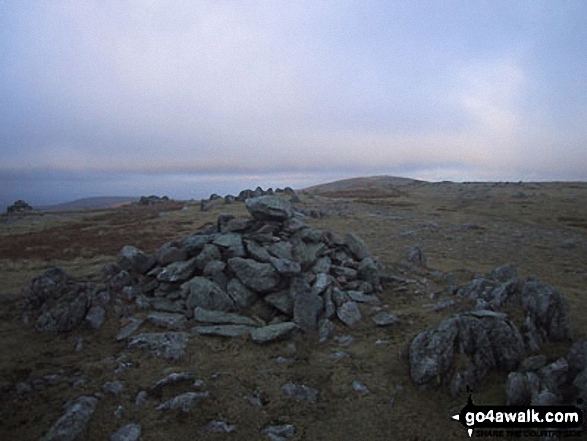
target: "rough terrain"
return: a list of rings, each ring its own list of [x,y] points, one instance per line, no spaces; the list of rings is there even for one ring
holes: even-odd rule
[[[96,330],[91,319],[66,332],[38,332],[31,323],[23,323],[24,289],[49,267],[60,266],[76,279],[100,284],[104,266],[117,260],[122,247],[130,244],[150,255],[170,241],[179,240],[215,225],[221,212],[240,218],[249,216],[243,203],[212,205],[204,212],[199,204],[170,202],[149,206],[129,206],[99,211],[34,214],[5,217],[0,225],[1,362],[0,439],[51,439],[56,423],[70,408],[79,413],[92,409],[78,439],[107,439],[119,429],[136,433],[140,424],[141,439],[377,439],[465,439],[465,430],[449,418],[466,404],[467,394],[457,387],[423,387],[410,371],[410,347],[416,336],[458,316],[457,326],[472,326],[476,319],[466,315],[480,299],[463,291],[475,276],[511,262],[516,267],[519,281],[535,274],[540,283],[563,295],[568,303],[569,335],[540,342],[541,368],[551,366],[568,353],[573,341],[587,340],[587,322],[583,312],[587,307],[587,183],[424,183],[419,181],[381,184],[367,179],[347,185],[298,193],[300,201],[295,204],[307,225],[344,237],[352,233],[363,239],[385,275],[382,291],[375,293],[380,303],[358,303],[363,318],[351,327],[336,319],[329,339],[320,343],[318,332],[298,330],[283,340],[260,345],[248,333],[234,338],[190,334],[183,356],[174,360],[157,356],[116,338],[128,318],[120,319],[107,307],[105,321]],[[526,380],[498,361],[474,382],[476,404],[501,404],[525,398],[505,393]],[[520,282],[510,292],[523,297],[523,287],[532,282]],[[162,385],[158,382],[175,373],[185,375]],[[507,311],[513,323],[520,323],[519,311]],[[158,331],[152,322],[143,325],[147,331]],[[141,391],[148,392],[139,405],[135,405]],[[377,326],[377,315],[388,326]],[[501,324],[500,315],[490,318]]]

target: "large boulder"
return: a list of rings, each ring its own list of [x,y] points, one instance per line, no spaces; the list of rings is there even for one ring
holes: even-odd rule
[[[259,196],[261,197],[250,198],[245,200],[245,204],[247,209],[255,219],[262,221],[269,221],[271,220],[284,221],[293,217],[294,215],[293,205],[289,201],[277,196]]]
[[[128,271],[133,271],[142,274],[146,273],[154,265],[155,261],[154,259],[150,259],[147,255],[137,248],[129,245],[122,248],[117,257],[116,262],[119,267]]]
[[[211,310],[230,311],[235,309],[234,303],[230,297],[218,284],[203,277],[194,277],[188,284],[190,293],[186,302],[186,306],[190,309],[197,307],[199,307]]]
[[[525,355],[525,346],[523,338],[518,328],[504,314],[487,311],[476,311],[469,313],[461,314],[441,322],[437,329],[422,332],[415,337],[410,346],[410,372],[412,381],[420,385],[432,385],[445,384],[454,396],[468,386],[473,387],[477,381],[485,376],[494,368],[514,369]],[[456,363],[457,356],[467,359],[467,363]]]

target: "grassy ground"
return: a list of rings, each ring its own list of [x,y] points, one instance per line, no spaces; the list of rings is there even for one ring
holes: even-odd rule
[[[565,294],[570,305],[572,330],[576,339],[587,339],[587,294],[587,183],[501,184],[435,184],[415,183],[395,188],[337,191],[322,195],[303,195],[300,208],[323,208],[331,214],[323,219],[307,219],[308,224],[342,234],[353,231],[363,238],[390,274],[397,274],[397,264],[414,244],[420,244],[427,256],[429,269],[409,276],[419,282],[405,286],[390,284],[380,295],[383,305],[401,318],[401,324],[391,328],[376,328],[368,317],[373,314],[369,306],[362,306],[365,320],[352,330],[337,323],[335,337],[351,335],[355,340],[347,347],[334,340],[320,345],[312,335],[296,336],[293,345],[285,341],[261,347],[245,339],[191,338],[185,358],[173,363],[136,350],[131,351],[113,339],[121,325],[112,317],[98,334],[85,328],[66,334],[39,334],[20,321],[21,289],[35,276],[51,265],[59,265],[78,278],[94,278],[103,264],[113,259],[122,246],[132,244],[150,253],[170,239],[179,238],[214,222],[221,211],[245,216],[244,204],[220,206],[202,214],[197,204],[186,207],[178,203],[149,207],[130,206],[101,211],[32,215],[0,224],[0,439],[39,439],[60,415],[62,406],[71,398],[96,392],[104,382],[119,379],[127,386],[122,396],[101,399],[84,439],[104,440],[119,427],[132,422],[142,424],[144,440],[232,439],[237,440],[263,439],[258,431],[267,424],[295,424],[297,440],[446,440],[467,438],[463,428],[449,418],[466,403],[465,395],[452,399],[444,391],[420,391],[410,383],[407,358],[408,343],[420,331],[471,305],[462,302],[452,310],[435,314],[428,305],[445,296],[448,282],[431,271],[452,272],[462,283],[501,264],[515,262],[521,276],[533,275]],[[193,371],[212,395],[189,415],[156,412],[153,408],[162,400],[188,389],[178,386],[164,391],[164,396],[149,400],[143,409],[134,407],[135,394],[150,387],[169,371]],[[475,395],[476,404],[504,404],[505,372],[495,372],[478,386]],[[280,386],[290,380],[321,389],[318,404],[297,403],[281,395]],[[52,374],[68,377],[83,375],[87,382],[73,386],[66,381],[19,395],[15,385]],[[236,433],[199,435],[199,428],[214,419],[237,425]],[[363,397],[351,388],[354,380],[362,381],[372,392]],[[566,352],[567,343],[544,348],[551,358]],[[134,366],[115,374],[120,353]],[[259,392],[263,406],[253,407],[245,396]],[[336,361],[329,356],[333,351],[346,351],[350,356]],[[126,409],[120,419],[112,416],[120,403]],[[80,337],[85,344],[81,354],[73,350]],[[277,356],[292,358],[293,363],[276,363]]]

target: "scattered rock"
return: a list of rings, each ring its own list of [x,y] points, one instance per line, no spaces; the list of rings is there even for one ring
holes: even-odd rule
[[[208,398],[211,394],[207,391],[205,392],[189,392],[181,394],[163,403],[156,407],[156,410],[174,410],[178,409],[186,413],[191,411],[200,400],[204,398]]]
[[[358,323],[362,318],[361,312],[356,302],[352,301],[347,301],[337,308],[336,313],[338,318],[347,326],[351,327]]]
[[[92,416],[98,403],[98,399],[93,397],[85,396],[81,396],[69,403],[66,407],[65,413],[61,416],[49,430],[47,434],[43,437],[43,441],[73,441],[85,431],[86,427]]]
[[[194,320],[207,323],[244,325],[253,327],[255,326],[259,326],[259,322],[247,317],[232,313],[222,312],[223,311],[208,310],[197,306],[194,310]]]
[[[288,322],[280,323],[257,328],[255,328],[250,331],[252,340],[258,343],[265,343],[277,340],[284,338],[293,332],[297,327],[296,323]]]
[[[395,314],[383,311],[376,314],[376,315],[372,317],[373,322],[378,326],[388,326],[393,325],[399,323],[399,319]]]
[[[283,394],[287,395],[292,398],[299,402],[315,403],[318,401],[319,391],[315,389],[302,384],[286,383],[281,388]]]
[[[95,306],[90,308],[85,318],[89,325],[95,330],[100,329],[103,325],[105,321],[106,317],[106,313],[105,309],[101,306]]]
[[[182,357],[185,351],[189,337],[187,333],[183,332],[168,332],[164,333],[144,333],[131,338],[128,345],[129,348],[139,347],[147,350],[157,356],[161,356],[167,359],[178,359]]]
[[[176,330],[185,329],[187,326],[187,319],[184,315],[176,313],[158,312],[152,312],[147,316],[146,320],[156,326],[165,328],[169,330]]]
[[[199,430],[199,434],[212,433],[231,433],[235,431],[237,426],[231,425],[223,421],[213,420]]]
[[[140,437],[142,433],[141,425],[137,424],[129,424],[122,427],[110,436],[110,441],[137,441]]]
[[[213,326],[197,326],[192,328],[190,332],[200,335],[205,335],[227,337],[238,337],[247,334],[255,329],[250,326],[242,325],[217,325]]]
[[[124,387],[123,383],[119,381],[114,381],[110,382],[107,382],[102,385],[101,390],[105,393],[117,396],[118,395],[123,392],[125,388]]]

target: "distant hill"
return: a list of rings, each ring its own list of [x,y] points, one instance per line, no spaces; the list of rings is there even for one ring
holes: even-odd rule
[[[139,197],[121,196],[104,196],[100,197],[94,197],[84,198],[64,203],[52,205],[40,206],[34,206],[35,210],[44,211],[66,211],[92,209],[102,209],[114,207],[119,205],[128,204],[139,200]]]
[[[389,176],[385,176],[360,177],[340,180],[328,183],[312,186],[302,190],[304,192],[320,194],[344,192],[364,190],[394,190],[396,187],[425,182],[413,179],[400,177]]]

